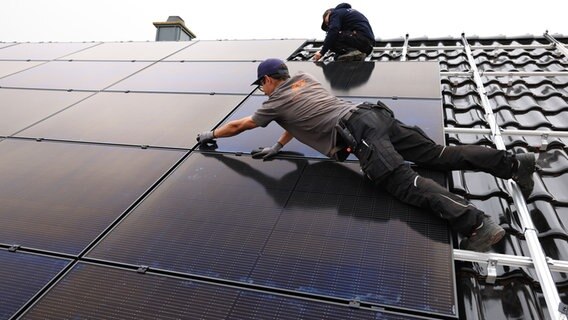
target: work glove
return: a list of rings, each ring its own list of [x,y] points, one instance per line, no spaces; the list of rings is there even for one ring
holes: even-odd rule
[[[262,158],[264,161],[269,159],[273,157],[281,150],[283,146],[281,143],[278,142],[271,147],[260,147],[257,149],[251,151],[252,156],[255,160],[256,159]]]
[[[202,148],[211,148],[216,146],[216,143],[213,131],[207,131],[196,134],[198,135],[196,139]]]

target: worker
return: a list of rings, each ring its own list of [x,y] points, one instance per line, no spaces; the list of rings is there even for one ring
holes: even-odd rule
[[[460,247],[466,249],[483,252],[488,250],[505,235],[504,229],[461,196],[452,193],[432,180],[419,175],[406,164],[405,159],[425,168],[440,170],[477,170],[487,172],[503,179],[514,179],[526,198],[531,193],[534,183],[532,178],[536,160],[533,153],[513,154],[507,151],[474,145],[452,146],[436,145],[419,127],[410,127],[397,120],[390,109],[382,103],[364,103],[356,105],[333,96],[311,75],[301,72],[291,77],[284,61],[277,59],[267,59],[258,65],[257,78],[252,85],[257,85],[269,97],[253,115],[231,121],[214,130],[198,133],[197,140],[201,146],[216,143],[214,139],[234,136],[246,130],[267,126],[271,121],[275,121],[285,130],[273,146],[252,150],[253,158],[271,159],[293,138],[336,160],[343,161],[351,152],[357,157],[366,177],[383,186],[385,190],[405,203],[428,209],[448,221],[451,227],[465,238]]]
[[[318,61],[329,51],[336,53],[335,61],[361,61],[372,52],[375,41],[373,31],[367,18],[360,12],[352,8],[350,4],[346,3],[342,3],[334,8],[327,9],[323,15],[322,30],[326,31],[326,36],[321,50],[315,53],[313,57],[314,61]]]

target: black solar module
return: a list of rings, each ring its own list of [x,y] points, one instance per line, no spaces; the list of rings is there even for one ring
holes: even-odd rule
[[[94,91],[101,90],[150,65],[150,62],[101,62],[79,61],[51,61],[34,68],[0,79],[0,86],[4,87],[37,89],[38,88],[42,89],[85,90],[90,90]]]
[[[240,94],[248,94],[255,88],[249,85],[256,77],[256,71],[258,62],[159,62],[108,89],[110,91],[162,92],[207,93]]]
[[[112,93],[98,93],[67,110],[28,129],[17,135],[23,137],[39,137],[56,139],[156,146],[167,147],[191,148],[196,144],[195,137],[197,133],[214,128],[219,122],[239,104],[244,96],[191,94]],[[58,92],[59,95],[70,94],[66,92]]]
[[[10,135],[15,133],[83,99],[92,94],[87,92],[68,92],[40,90],[4,89],[0,89],[0,123],[0,135]]]
[[[0,61],[0,79],[6,77],[10,75],[27,69],[31,68],[46,62],[36,61]]]
[[[435,62],[391,62],[387,63],[373,62],[354,62],[348,63],[342,62],[320,63],[291,61],[287,63],[291,75],[301,71],[311,74],[321,82],[323,86],[337,96],[399,98],[422,98],[441,99],[439,79],[439,65]]]
[[[76,42],[74,43],[21,43],[17,45],[6,48],[0,51],[0,60],[42,60],[47,61],[63,57],[78,51],[93,47],[100,43],[82,43]]]
[[[61,60],[72,60],[76,61],[80,60],[101,61],[158,61],[176,52],[194,44],[194,42],[183,42],[161,41],[159,42],[110,42],[98,44],[97,46],[63,57]]]
[[[22,307],[29,300],[40,291],[40,289],[47,285],[49,281],[65,268],[70,262],[70,260],[33,254],[22,253],[18,252],[10,252],[7,250],[0,249],[0,319],[8,319]]]
[[[0,215],[2,219],[0,226],[0,243],[72,254],[78,254],[106,228],[184,154],[180,151],[145,149],[138,148],[52,142],[39,142],[17,139],[8,139],[0,142],[0,203]]]
[[[25,319],[173,319],[291,319],[352,319],[356,320],[373,319],[401,320],[417,318],[400,314],[351,308],[344,306],[246,290],[148,273],[142,274],[127,270],[82,263],[78,263],[57,285],[26,313],[20,318]]]
[[[304,44],[305,40],[284,39],[286,40],[241,40],[219,41],[199,41],[190,47],[179,52],[165,59],[164,61],[244,61],[263,60],[269,58],[279,58],[285,61],[292,52]]]
[[[243,156],[211,154],[193,154],[96,247],[89,253],[88,257],[182,272],[310,294],[416,310],[427,313],[455,315],[454,278],[450,276],[453,272],[449,234],[446,224],[430,213],[404,205],[365,182],[356,165],[295,159],[262,162]]]

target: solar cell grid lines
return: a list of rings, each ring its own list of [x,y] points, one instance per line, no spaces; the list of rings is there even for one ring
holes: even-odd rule
[[[43,287],[69,264],[71,260],[45,256],[15,252],[10,252],[4,249],[0,249],[0,263],[2,267],[0,270],[0,319],[8,319],[29,300]]]

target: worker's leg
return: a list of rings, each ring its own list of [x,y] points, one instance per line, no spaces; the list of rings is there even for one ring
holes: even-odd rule
[[[492,148],[474,145],[452,146],[443,146],[435,144],[419,127],[411,127],[396,121],[393,125],[390,133],[392,142],[396,149],[406,160],[411,161],[421,166],[433,169],[446,171],[453,170],[468,170],[483,171],[491,174],[497,177],[508,179],[512,177],[515,161],[515,156],[509,152]]]
[[[359,109],[351,118],[347,124],[352,134],[358,143],[355,153],[359,160],[362,168],[368,178],[383,185],[387,191],[402,201],[415,206],[430,209],[445,219],[447,219],[455,230],[467,236],[482,220],[483,213],[470,204],[463,198],[451,193],[447,189],[428,179],[420,177],[406,165],[404,159],[397,151],[390,140],[390,133],[398,123],[389,113],[383,110],[371,110]]]
[[[344,31],[340,31],[334,44],[330,51],[337,53],[338,57],[354,52],[356,50],[360,51],[361,54],[356,56],[356,61],[363,60],[366,56],[372,52],[373,46],[370,41],[363,36],[354,32]]]
[[[407,165],[402,165],[394,170],[392,173],[380,181],[380,185],[391,194],[402,201],[422,208],[429,209],[433,212],[449,222],[453,230],[458,232],[464,236],[469,236],[474,229],[481,223],[484,215],[482,211],[478,209],[461,196],[452,193],[431,179],[420,176]]]
[[[431,180],[420,176],[406,166],[401,166],[393,171],[390,175],[384,178],[380,183],[387,190],[396,197],[405,202],[410,203],[423,208],[429,209],[438,214],[449,222],[453,230],[458,232],[463,236],[468,237],[459,244],[462,249],[472,250],[482,252],[488,251],[494,244],[500,241],[505,234],[505,230],[489,217],[480,210],[476,208],[465,199],[449,192],[443,187]]]
[[[453,229],[468,238],[470,249],[481,251],[487,250],[490,246],[501,239],[504,233],[503,229],[485,216],[482,211],[476,208],[465,199],[450,192],[433,181],[419,176],[405,164],[404,159],[395,149],[390,140],[389,134],[398,122],[385,110],[373,110],[359,109],[351,117],[346,125],[358,143],[355,153],[359,160],[364,173],[373,181],[382,185],[391,194],[405,203],[428,209],[449,221]]]

